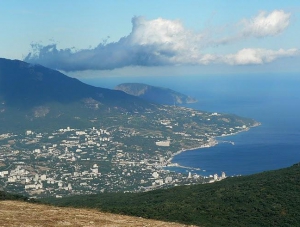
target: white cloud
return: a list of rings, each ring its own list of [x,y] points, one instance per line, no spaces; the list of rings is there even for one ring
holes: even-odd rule
[[[241,22],[244,27],[243,31],[243,35],[246,36],[260,37],[271,36],[277,35],[281,33],[289,26],[291,13],[287,13],[282,10],[275,10],[268,14],[264,11],[261,12],[255,17],[250,20],[244,20]]]
[[[153,20],[147,20],[143,17],[134,17],[132,20],[133,28],[131,33],[128,37],[133,45],[159,45],[161,49],[173,50],[174,51],[185,50],[189,46],[194,43],[201,42],[202,36],[201,34],[197,34],[184,28],[183,24],[178,20],[168,20],[160,18]]]
[[[218,34],[222,38],[215,39],[211,39],[209,43],[216,45],[225,45],[241,41],[246,39],[255,38],[260,38],[279,35],[281,33],[289,26],[291,14],[283,11],[284,10],[275,10],[269,13],[262,11],[256,16],[250,19],[244,19],[240,21],[236,24],[230,26],[231,30],[231,35],[226,35]]]
[[[117,42],[105,44],[99,44],[96,48],[74,51],[71,49],[57,49],[56,44],[45,46],[37,45],[33,46],[33,53],[30,53],[25,59],[25,61],[37,63],[53,68],[69,71],[96,69],[104,70],[136,65],[143,66],[151,66],[181,64],[195,62],[201,57],[199,46],[203,36],[186,29],[179,20],[168,20],[160,18],[153,20],[147,20],[142,17],[134,17],[132,20],[132,32],[127,36],[122,38]]]
[[[262,49],[256,49],[246,48],[239,51],[235,54],[231,54],[227,55],[222,58],[222,61],[231,65],[239,65],[258,64],[262,64],[271,62],[275,60],[276,59],[284,57],[292,57],[298,55],[299,55],[299,50],[295,49],[290,49],[286,50],[280,49],[276,51],[272,50]]]
[[[298,52],[294,49],[277,51],[271,50],[245,48],[237,53],[223,56],[215,54],[204,53],[205,49],[219,43],[226,44],[239,41],[240,39],[250,37],[260,37],[274,35],[281,33],[289,24],[290,14],[277,10],[268,14],[262,12],[251,20],[243,20],[242,24],[245,29],[231,36],[218,40],[214,40],[212,34],[206,33],[197,33],[185,28],[180,20],[169,20],[161,18],[153,20],[147,20],[143,17],[134,17],[132,20],[132,30],[130,34],[122,38],[118,42],[105,43],[101,43],[96,47],[92,49],[75,50],[73,49],[58,49],[55,44],[45,46],[37,45],[33,45],[33,52],[29,54],[24,60],[31,63],[38,63],[51,68],[67,71],[98,70],[108,70],[130,66],[150,66],[183,65],[187,64],[198,65],[204,65],[223,62],[233,65],[238,64],[261,64],[270,62],[280,57],[291,56]]]
[[[135,46],[144,47],[144,48],[148,47],[152,50],[154,55],[159,56],[165,59],[165,63],[173,64],[180,63],[189,63],[193,59],[198,59],[200,55],[200,47],[204,36],[199,33],[195,33],[185,28],[179,20],[168,20],[160,18],[153,20],[147,20],[142,17],[136,17],[132,19],[133,28],[131,34],[127,37],[130,41],[131,45]]]

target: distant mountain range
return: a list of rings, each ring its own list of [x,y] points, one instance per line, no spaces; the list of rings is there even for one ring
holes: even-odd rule
[[[115,87],[116,90],[120,90],[125,92],[128,94],[136,96],[148,101],[157,103],[170,105],[181,104],[192,103],[197,102],[197,100],[191,97],[175,91],[167,88],[158,87],[140,83],[124,83]]]
[[[0,122],[2,131],[8,131],[12,129],[27,127],[29,124],[32,128],[35,124],[44,124],[46,128],[48,123],[52,124],[51,119],[56,121],[58,125],[65,126],[71,123],[76,125],[85,118],[89,120],[100,117],[104,114],[116,112],[123,113],[150,110],[155,110],[157,105],[117,90],[112,90],[93,86],[85,84],[76,79],[67,76],[57,71],[38,65],[29,64],[18,60],[11,60],[0,58]]]

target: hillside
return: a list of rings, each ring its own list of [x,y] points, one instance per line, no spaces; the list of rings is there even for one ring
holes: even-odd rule
[[[297,164],[291,167],[274,171],[270,171],[248,176],[228,178],[216,183],[210,184],[176,187],[164,190],[157,190],[144,193],[108,194],[69,197],[52,201],[55,204],[63,206],[88,207],[95,208],[116,213],[131,215],[168,221],[174,221],[188,224],[192,224],[206,226],[297,226],[300,222],[300,208],[299,204],[300,200],[300,186],[299,182],[300,176],[300,165]]]
[[[71,226],[75,227],[84,226],[94,227],[98,226],[117,227],[136,226],[181,227],[186,225],[171,223],[147,219],[107,213],[101,212],[95,210],[87,209],[61,208],[50,206],[17,201],[0,201],[0,225],[4,227],[19,226],[27,227],[38,226],[43,226],[47,227],[54,226],[58,227],[63,226]]]
[[[148,101],[157,103],[170,105],[179,104],[192,103],[197,102],[197,100],[188,96],[170,89],[166,88],[158,87],[145,84],[137,83],[124,83],[115,87],[116,90],[120,90],[125,92],[128,94],[136,96]]]
[[[5,200],[12,200],[27,201],[28,199],[28,197],[22,195],[16,194],[8,193],[4,191],[0,190],[0,201]]]

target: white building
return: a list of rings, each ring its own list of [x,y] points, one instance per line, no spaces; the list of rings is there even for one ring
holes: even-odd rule
[[[165,179],[165,183],[169,183],[172,182],[173,178],[172,180],[172,177],[166,177]]]
[[[165,147],[170,146],[170,141],[168,140],[164,141],[157,141],[156,144],[158,146],[164,146]]]
[[[226,178],[226,176],[225,172],[222,172],[222,177],[221,175],[222,179],[224,179]]]
[[[160,175],[156,172],[153,172],[152,176],[155,178],[158,178],[159,176]]]
[[[218,174],[214,174],[213,176],[214,180],[218,180]]]
[[[31,135],[33,132],[31,130],[27,130],[25,134],[27,135]]]

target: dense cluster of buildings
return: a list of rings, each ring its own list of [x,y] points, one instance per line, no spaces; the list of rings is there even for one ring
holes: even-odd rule
[[[236,133],[247,129],[253,122],[247,122],[232,116],[215,113],[200,112],[191,109],[178,107],[170,109],[166,107],[160,110],[160,114],[149,113],[149,115],[125,116],[106,119],[106,127],[79,129],[68,127],[48,132],[37,132],[28,130],[20,134],[7,133],[0,135],[0,189],[4,187],[6,191],[20,193],[34,197],[41,197],[54,196],[59,197],[72,194],[85,194],[89,193],[127,191],[134,192],[187,184],[214,182],[226,178],[225,174],[204,177],[189,169],[179,173],[164,167],[170,164],[172,157],[184,149],[213,146],[217,143],[214,137]]]
[[[122,142],[122,139],[131,137],[136,135],[136,132],[121,127],[113,130],[92,128],[84,130],[78,130],[69,127],[49,133],[36,133],[28,129],[24,135],[10,134],[1,135],[2,142],[0,160],[2,164],[2,169],[0,165],[0,185],[8,191],[26,194],[33,197],[39,197],[54,196],[59,197],[72,194],[81,194],[94,193],[108,191],[143,191],[157,188],[164,187],[201,182],[206,182],[213,178],[207,179],[196,174],[182,174],[163,170],[167,160],[172,156],[172,152],[165,152],[170,145],[170,140],[164,140],[160,141],[152,138],[154,141],[155,155],[151,155],[147,152],[142,152],[137,149],[133,151],[127,145]]]

